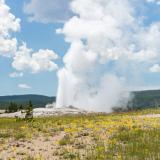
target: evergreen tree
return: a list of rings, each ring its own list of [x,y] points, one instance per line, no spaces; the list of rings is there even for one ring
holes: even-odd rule
[[[12,102],[11,101],[8,107],[8,112],[10,113],[17,112],[18,111],[18,107],[16,103]]]
[[[33,105],[31,101],[29,101],[29,103],[26,109],[26,114],[25,118],[33,118]]]
[[[19,108],[19,110],[23,110],[24,109],[23,105],[20,105]]]

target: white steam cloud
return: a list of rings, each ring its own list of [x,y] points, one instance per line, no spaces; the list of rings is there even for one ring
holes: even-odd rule
[[[159,59],[160,47],[159,43],[160,27],[160,22],[155,22],[148,25],[149,26],[144,25],[144,15],[141,16],[136,5],[138,3],[140,8],[141,6],[140,2],[135,0],[78,0],[73,0],[71,3],[71,9],[76,15],[65,23],[63,29],[58,29],[57,33],[65,35],[65,40],[70,43],[70,47],[63,59],[65,66],[58,72],[59,84],[57,96],[57,107],[73,105],[74,106],[89,110],[110,112],[113,107],[121,105],[125,106],[130,96],[128,90],[136,86],[137,78],[144,70],[148,72],[153,65],[159,63]],[[146,3],[148,2],[144,1],[142,2]]]

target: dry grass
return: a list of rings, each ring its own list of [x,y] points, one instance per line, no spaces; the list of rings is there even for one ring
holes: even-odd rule
[[[79,115],[77,116],[69,115],[57,117],[37,118],[28,121],[23,119],[3,118],[0,119],[0,159],[24,159],[28,160],[37,159],[57,160],[61,159],[90,160],[135,160],[145,160],[160,159],[160,118],[151,118],[143,116],[136,116],[138,115],[142,115],[150,113],[160,113],[160,109],[148,109],[140,111],[124,113],[112,114],[107,115],[103,114]]]

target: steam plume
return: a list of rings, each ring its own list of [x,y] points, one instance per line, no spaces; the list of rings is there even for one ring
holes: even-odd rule
[[[155,23],[145,26],[141,15],[138,15],[138,11],[136,3],[140,1],[132,0],[73,0],[71,3],[71,9],[76,15],[67,21],[62,29],[58,29],[57,32],[65,35],[66,42],[70,43],[70,47],[63,59],[64,67],[58,72],[59,84],[57,96],[57,107],[67,106],[72,105],[80,108],[98,111],[104,111],[111,112],[112,107],[121,105],[125,106],[129,97],[128,89],[132,86],[136,85],[138,74],[149,68],[157,60],[158,54],[157,54],[160,50],[160,46],[157,42],[157,35],[160,35],[160,23]]]

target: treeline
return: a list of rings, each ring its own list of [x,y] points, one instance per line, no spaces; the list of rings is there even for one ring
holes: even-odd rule
[[[25,105],[18,105],[18,104],[14,102],[10,102],[8,108],[7,106],[5,112],[8,113],[14,113],[14,112],[26,110],[26,111],[29,110],[29,111],[33,110],[33,106],[32,101],[29,101],[27,105],[23,106]]]
[[[132,92],[132,97],[133,97],[128,103],[128,108],[133,109],[141,109],[155,107],[160,107],[160,90],[147,90],[149,91],[144,91]]]
[[[20,108],[21,104],[23,108],[24,107],[28,105],[28,101],[31,100],[33,105],[33,107],[40,108],[45,107],[46,104],[50,104],[56,101],[56,97],[51,97],[40,95],[35,95],[29,94],[31,95],[20,95],[4,96],[0,96],[0,109],[7,109],[11,102],[14,103],[16,103],[18,108]]]

